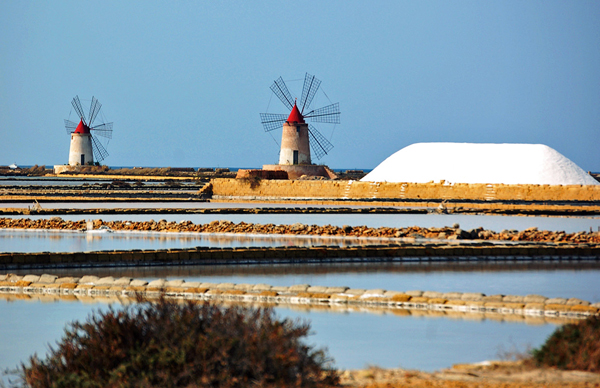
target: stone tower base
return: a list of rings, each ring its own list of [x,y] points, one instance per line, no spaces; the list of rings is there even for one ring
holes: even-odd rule
[[[337,175],[330,169],[326,166],[322,165],[289,165],[278,164],[274,165],[263,165],[263,170],[280,171],[286,171],[290,180],[298,179],[303,176],[319,176],[324,177],[330,179],[336,179]]]
[[[79,171],[80,170],[80,166],[62,165],[54,165],[53,172],[53,173],[57,175],[62,173],[65,172]]]

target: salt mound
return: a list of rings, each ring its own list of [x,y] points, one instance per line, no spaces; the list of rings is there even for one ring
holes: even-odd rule
[[[558,185],[596,185],[600,183],[573,162],[552,148],[541,144],[485,144],[463,143],[416,143],[401,149],[386,159],[362,179],[362,181],[385,182],[410,182],[421,183],[446,181],[452,183],[533,184]]]

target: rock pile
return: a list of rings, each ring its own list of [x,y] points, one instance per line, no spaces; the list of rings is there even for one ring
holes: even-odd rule
[[[103,226],[118,231],[186,232],[203,233],[234,233],[306,235],[352,237],[417,238],[456,240],[486,240],[509,241],[548,242],[576,244],[600,244],[600,232],[588,232],[566,233],[562,231],[541,231],[534,227],[520,231],[516,230],[504,230],[497,232],[480,228],[468,230],[462,230],[458,226],[437,228],[424,228],[416,226],[401,228],[357,226],[308,225],[300,223],[289,225],[259,224],[242,222],[236,223],[227,220],[215,221],[205,224],[195,224],[190,221],[170,222],[165,220],[153,221],[104,221],[100,219],[93,220],[94,230]],[[29,229],[86,230],[86,220],[73,221],[65,220],[59,217],[53,217],[49,219],[9,218],[0,218],[0,228]]]

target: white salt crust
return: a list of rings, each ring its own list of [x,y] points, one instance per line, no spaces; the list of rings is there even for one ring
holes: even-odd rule
[[[364,177],[361,181],[382,182],[437,183],[443,181],[447,184],[457,183],[480,184],[527,184],[550,185],[596,185],[600,183],[573,162],[555,150],[543,144],[486,144],[464,143],[415,143],[396,152],[381,163],[371,172]]]

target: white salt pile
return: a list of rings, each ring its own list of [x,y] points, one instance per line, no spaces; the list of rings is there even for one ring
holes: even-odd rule
[[[600,183],[570,160],[552,148],[541,144],[485,144],[463,143],[416,143],[401,149],[386,159],[362,179],[362,181],[385,182],[413,182],[417,183],[438,182],[443,180],[447,183],[536,184],[555,185],[596,185]]]

